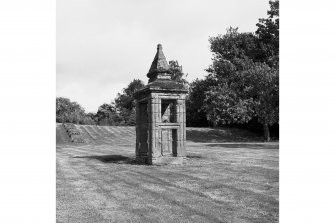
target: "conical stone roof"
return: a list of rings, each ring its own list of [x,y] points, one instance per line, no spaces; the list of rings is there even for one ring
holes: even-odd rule
[[[157,52],[149,70],[147,77],[149,78],[149,82],[146,86],[139,90],[134,93],[134,97],[138,100],[138,99],[142,99],[148,94],[154,92],[166,93],[171,94],[171,93],[178,94],[180,93],[185,94],[188,92],[187,86],[181,82],[176,81],[171,79],[171,74],[170,67],[167,62],[162,50],[162,45],[158,43],[157,48]]]
[[[169,68],[169,66],[167,62],[164,54],[162,50],[162,46],[163,45],[159,44],[157,46],[157,52],[149,70],[147,77],[151,79],[152,80],[157,79],[157,77],[160,73],[161,74],[164,76],[170,76],[169,73],[170,73]]]

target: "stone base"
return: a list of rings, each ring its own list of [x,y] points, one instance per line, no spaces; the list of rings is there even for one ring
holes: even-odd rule
[[[136,156],[136,162],[142,164],[149,164],[149,157],[145,156]]]
[[[153,158],[151,157],[136,157],[136,160],[138,163],[152,165],[158,165],[175,164],[183,164],[183,162],[185,159],[185,157],[176,157],[166,156],[162,156],[160,157]]]

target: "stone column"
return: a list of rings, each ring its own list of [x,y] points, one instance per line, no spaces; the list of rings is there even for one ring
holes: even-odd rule
[[[185,118],[185,99],[182,98],[177,100],[177,122],[178,122],[180,127],[178,128],[177,141],[177,150],[178,156],[185,156],[185,142],[186,135]]]
[[[149,119],[149,127],[148,125],[149,131],[149,156],[154,158],[160,156],[159,144],[158,139],[159,141],[159,128],[158,124],[160,119],[159,108],[159,104],[160,106],[159,100],[155,94],[152,94],[149,101],[148,105],[149,109],[148,113]]]
[[[183,128],[182,126],[183,130],[183,135],[182,142],[183,140],[182,149],[182,153],[184,157],[186,154],[186,105],[185,100],[184,98],[182,106],[183,108],[183,120],[182,124]]]
[[[140,132],[141,128],[140,130],[142,124],[141,121],[141,115],[140,106],[138,101],[136,101],[136,149],[135,153],[137,158],[139,156],[140,144],[141,137],[140,136]]]

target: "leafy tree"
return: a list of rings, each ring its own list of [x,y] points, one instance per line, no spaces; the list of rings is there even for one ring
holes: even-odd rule
[[[269,126],[279,122],[279,70],[274,68],[270,68],[267,64],[263,63],[261,64],[256,64],[249,69],[241,73],[242,77],[241,80],[241,84],[243,84],[248,97],[250,97],[245,99],[254,101],[252,104],[255,115],[258,119],[259,123],[263,124],[265,140],[268,141],[270,140]]]
[[[246,123],[251,120],[253,116],[253,112],[251,107],[252,105],[252,101],[244,99],[239,98],[238,93],[231,88],[227,86],[227,83],[222,85],[216,86],[211,87],[210,90],[205,93],[205,109],[207,112],[207,118],[212,122],[213,126],[217,126],[222,125],[235,123],[240,124]]]
[[[269,17],[265,19],[263,18],[258,20],[260,22],[255,25],[258,27],[256,33],[263,43],[267,43],[275,46],[274,49],[278,55],[279,49],[279,0],[274,0],[276,1],[269,1],[270,6],[270,10],[266,13],[270,16]]]
[[[170,61],[169,62],[169,67],[171,74],[171,79],[179,82],[188,83],[186,79],[184,79],[184,75],[185,75],[183,72],[181,64],[180,66],[177,60],[172,60]],[[187,77],[187,74],[186,75]]]
[[[142,81],[138,79],[134,79],[127,87],[123,89],[122,93],[118,93],[118,94],[114,101],[115,101],[115,107],[122,121],[122,124],[129,125],[134,125],[136,124],[135,115],[136,114],[135,107],[134,93],[145,86],[143,82]]]
[[[96,114],[91,112],[87,113],[86,112],[84,119],[84,124],[87,125],[96,125]]]
[[[264,60],[270,67],[274,67],[279,68],[279,0],[269,1],[270,9],[267,13],[269,17],[265,19],[259,19],[259,23],[255,25],[258,27],[256,33],[258,37],[259,41],[260,47],[264,56]]]
[[[133,96],[136,91],[144,87],[145,86],[143,82],[142,81],[138,79],[134,79],[127,87],[123,89],[122,93],[118,93],[118,94],[115,100],[115,104],[118,109],[124,108],[128,110],[132,110],[135,106],[134,96],[133,98]]]
[[[257,37],[252,33],[239,33],[237,28],[229,27],[225,35],[219,35],[216,37],[210,37],[209,40],[210,44],[210,48],[212,52],[214,57],[213,59],[214,63],[208,70],[210,72],[214,70],[217,71],[223,69],[221,73],[226,73],[228,68],[230,70],[233,63],[236,67],[236,69],[243,69],[243,61],[249,59],[250,59],[256,62],[259,58],[261,53],[258,48],[257,43]],[[221,63],[225,61],[227,63]],[[219,67],[223,65],[223,67]]]
[[[264,128],[265,141],[270,141],[269,126],[278,123],[279,105],[279,69],[278,65],[279,57],[279,20],[273,19],[275,16],[279,16],[279,1],[270,2],[271,10],[267,13],[271,16],[267,19],[260,19],[256,34],[250,33],[239,33],[237,28],[230,27],[225,35],[210,38],[211,48],[214,57],[213,64],[206,70],[210,73],[207,78],[215,81],[205,92],[204,107],[208,120],[214,125],[220,125],[234,123],[240,124],[247,123],[254,118],[257,118]]]
[[[69,99],[67,98],[61,97],[57,97],[56,100],[56,122],[62,122],[60,123],[66,122],[66,121],[68,118],[68,110],[69,112],[72,105]]]
[[[240,80],[239,72],[248,69],[253,63],[253,59],[258,58],[257,39],[252,33],[239,33],[237,28],[230,27],[225,35],[220,35],[209,39],[211,46],[211,50],[214,56],[212,65],[207,70],[209,73],[207,79],[212,80],[211,85],[204,94],[204,104],[203,108],[207,115],[207,119],[215,126],[237,123],[238,124],[246,123],[251,120],[253,116],[253,112],[250,100],[244,100],[242,93],[243,86],[239,84]]]
[[[235,79],[239,80],[229,85],[226,83],[211,87],[210,90],[205,93],[205,109],[207,112],[208,118],[215,125],[219,125],[235,123],[240,124],[247,123],[254,118],[257,118],[264,128],[264,134],[266,142],[270,140],[269,126],[278,123],[279,107],[279,75],[278,70],[271,68],[264,63],[255,63],[248,69],[236,73]]]
[[[103,105],[99,106],[97,113],[95,116],[95,117],[97,124],[102,125],[118,125],[121,123],[122,119],[117,112],[117,111],[114,104],[110,104],[104,103]]]
[[[203,103],[205,99],[205,92],[209,90],[209,89],[214,83],[209,79],[207,78],[203,80],[199,79],[194,80],[190,85],[189,90],[189,94],[186,100],[186,121],[187,126],[200,127],[210,126],[209,125],[209,123],[207,119],[207,115],[203,105]]]
[[[94,121],[94,123],[97,119],[96,120],[97,116],[96,118],[96,113],[90,112],[86,114],[86,118],[87,117]]]
[[[66,122],[78,124],[82,124],[84,123],[85,111],[77,102],[71,102],[70,99],[62,97],[57,97],[56,100],[56,122],[62,122],[60,123]]]

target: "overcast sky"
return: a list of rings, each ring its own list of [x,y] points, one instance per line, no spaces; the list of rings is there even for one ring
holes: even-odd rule
[[[146,76],[156,52],[157,43],[161,43],[167,60],[178,60],[179,64],[183,66],[184,73],[189,73],[187,78],[190,82],[196,78],[202,78],[207,74],[204,70],[210,65],[212,56],[210,52],[208,38],[220,34],[224,34],[229,26],[238,27],[241,32],[254,32],[259,18],[266,18],[269,7],[268,0],[117,0],[57,0],[57,96],[66,97],[81,104],[87,112],[96,112],[99,106],[104,103],[110,103],[116,96],[125,87],[134,79],[142,79],[146,84],[148,80]]]

